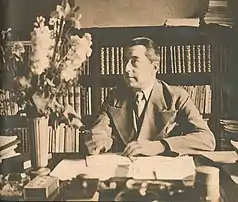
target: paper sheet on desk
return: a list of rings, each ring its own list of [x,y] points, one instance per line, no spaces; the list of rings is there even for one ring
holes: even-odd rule
[[[188,176],[195,174],[195,165],[192,157],[188,156],[174,157],[155,156],[151,157],[138,157],[132,165],[131,165],[127,176],[132,177],[136,179],[155,179],[155,177],[158,179],[167,179],[180,180]]]
[[[80,174],[84,174],[89,178],[98,178],[101,180],[106,180],[112,177],[118,176],[119,177],[123,175],[123,174],[118,173],[118,167],[121,166],[125,166],[130,164],[131,162],[129,158],[119,155],[115,154],[106,154],[94,155],[86,157],[87,163],[87,167],[85,160],[73,159],[65,159],[60,162],[51,173],[50,175],[53,176],[58,177],[61,181],[69,180],[75,177]],[[124,176],[125,178],[126,176],[126,172]]]
[[[88,166],[87,171],[87,176],[91,178],[98,178],[101,180],[106,180],[112,177],[126,177],[131,162],[129,158],[121,155],[109,153],[105,154],[104,154],[89,156],[87,158],[87,162]]]
[[[63,159],[54,169],[50,174],[52,176],[56,177],[61,180],[63,181],[72,179],[73,178],[80,174],[86,174],[87,167],[86,166],[85,160],[79,159]]]
[[[57,177],[61,180],[69,180],[75,177],[79,174],[84,174],[90,178],[98,178],[101,180],[106,180],[112,177],[132,177],[136,179],[155,179],[153,172],[154,171],[158,179],[182,179],[195,173],[195,167],[194,163],[193,158],[188,156],[174,157],[165,157],[161,156],[147,157],[137,157],[132,164],[131,160],[128,158],[120,155],[114,154],[103,154],[99,155],[87,156],[87,167],[85,161],[85,160],[66,159],[61,161],[51,173],[50,175]]]

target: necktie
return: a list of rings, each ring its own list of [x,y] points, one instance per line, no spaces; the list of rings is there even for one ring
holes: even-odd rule
[[[137,118],[138,119],[139,119],[144,109],[145,105],[145,97],[143,92],[141,91],[139,92],[137,92],[136,95],[136,104],[135,111]]]

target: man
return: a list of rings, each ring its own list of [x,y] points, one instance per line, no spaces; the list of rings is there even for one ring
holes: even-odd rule
[[[101,152],[123,152],[123,154],[128,156],[143,155],[150,156],[169,153],[183,154],[188,153],[193,153],[199,150],[205,150],[209,151],[215,149],[215,137],[201,117],[197,109],[189,97],[188,93],[184,90],[180,88],[170,86],[164,82],[156,79],[156,73],[159,66],[160,59],[157,48],[151,39],[143,37],[139,37],[132,40],[126,49],[125,54],[126,61],[123,75],[126,87],[117,89],[111,92],[106,100],[103,104],[100,112],[91,130],[91,135],[86,135],[86,145],[90,154],[97,154]]]

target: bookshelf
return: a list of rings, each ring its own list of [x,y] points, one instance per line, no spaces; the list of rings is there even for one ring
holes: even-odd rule
[[[220,130],[220,117],[229,117],[229,113],[225,110],[229,104],[229,98],[225,97],[222,92],[221,79],[232,71],[232,69],[237,63],[235,53],[237,46],[230,40],[235,38],[235,32],[233,29],[216,25],[204,25],[200,27],[167,27],[163,26],[149,27],[122,27],[100,28],[93,28],[83,29],[82,31],[91,33],[93,38],[93,43],[92,47],[93,51],[92,55],[85,64],[85,69],[80,77],[80,83],[68,88],[65,95],[59,99],[61,103],[68,103],[73,105],[75,109],[81,116],[86,126],[89,127],[92,121],[99,110],[102,103],[110,90],[123,83],[122,75],[124,62],[123,57],[123,47],[129,39],[139,36],[145,36],[150,38],[157,42],[161,57],[161,62],[157,77],[172,85],[180,86],[187,90],[189,94],[194,101],[204,119],[208,120],[209,125],[216,136],[218,151],[220,148],[221,141]],[[77,136],[72,136],[72,139],[79,141]],[[28,42],[25,42],[26,47]],[[76,152],[79,151],[77,147]]]
[[[123,74],[123,47],[129,39],[139,36],[145,36],[150,38],[157,42],[161,57],[161,62],[157,77],[172,85],[180,86],[186,89],[205,120],[207,120],[210,127],[216,136],[217,148],[219,151],[221,143],[220,129],[220,118],[225,115],[230,116],[224,110],[224,106],[228,106],[229,98],[223,99],[221,84],[222,77],[230,73],[237,62],[234,53],[237,46],[230,40],[235,38],[235,33],[233,29],[216,25],[204,25],[199,27],[167,27],[163,26],[153,27],[129,27],[95,28],[91,30],[94,39],[93,58],[91,62],[92,76],[93,80],[92,87],[92,115],[97,114],[101,104],[110,90],[123,83],[122,72]]]

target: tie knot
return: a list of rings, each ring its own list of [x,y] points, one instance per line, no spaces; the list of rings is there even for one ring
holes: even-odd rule
[[[139,91],[141,92],[137,92],[136,95],[136,102],[139,103],[144,99],[144,95],[143,91]]]

